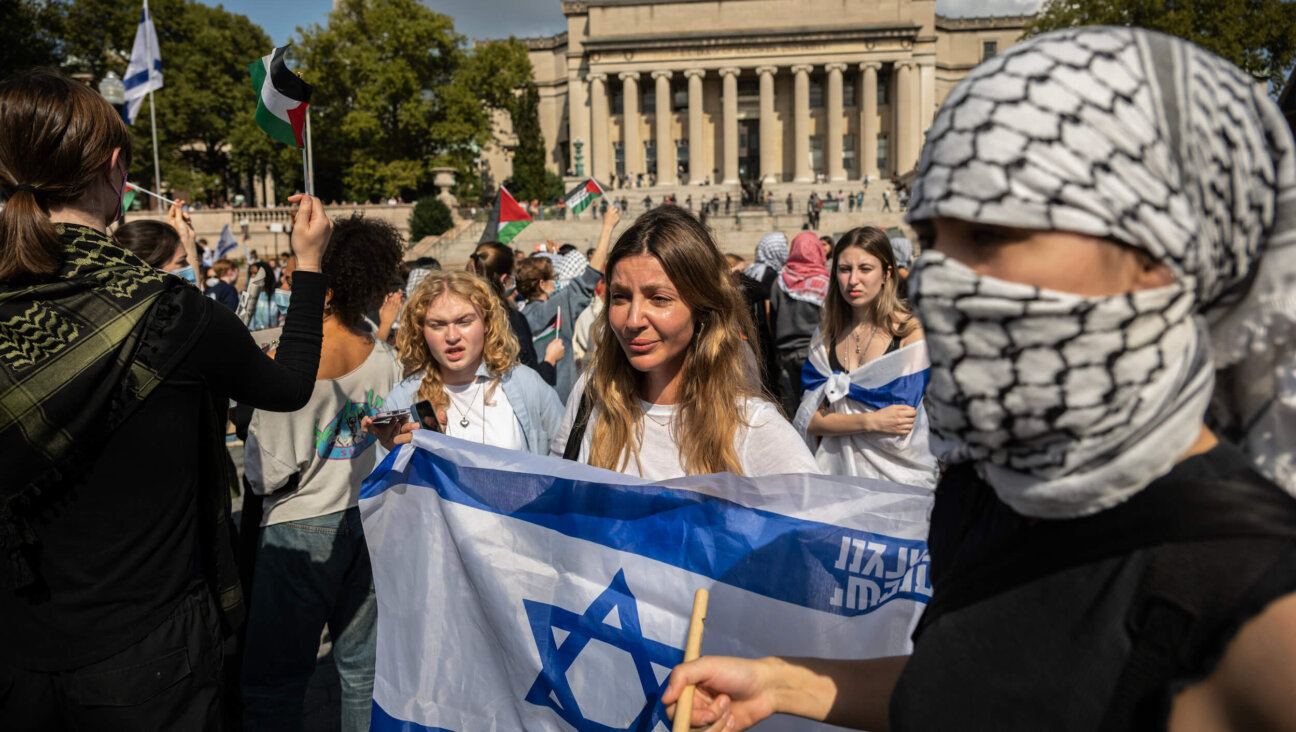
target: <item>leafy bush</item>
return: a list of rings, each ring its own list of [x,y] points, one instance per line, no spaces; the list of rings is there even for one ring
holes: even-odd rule
[[[453,227],[453,219],[450,211],[446,204],[435,198],[423,198],[418,201],[414,207],[410,217],[410,244],[416,243],[426,236],[439,236]]]

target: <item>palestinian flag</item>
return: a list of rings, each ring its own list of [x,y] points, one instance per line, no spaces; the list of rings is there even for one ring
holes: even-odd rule
[[[127,183],[122,199],[122,212],[130,211],[137,193],[137,189],[134,185]]]
[[[524,210],[505,188],[501,186],[496,205],[492,210],[485,229],[479,242],[497,241],[504,244],[508,243],[520,233],[532,221],[532,217]]]
[[[552,339],[560,334],[562,324],[561,315],[561,307],[558,307],[554,318],[549,325],[539,332],[533,335],[533,343],[538,348],[546,345]]]
[[[578,215],[592,204],[598,198],[604,194],[603,188],[591,177],[565,194],[565,202],[573,217]]]
[[[287,46],[277,48],[270,54],[248,66],[258,98],[255,120],[266,133],[283,143],[302,148],[306,116],[312,88],[287,68],[285,61]]]

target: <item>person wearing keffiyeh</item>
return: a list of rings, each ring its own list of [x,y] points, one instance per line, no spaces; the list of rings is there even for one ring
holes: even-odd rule
[[[156,270],[106,237],[105,228],[120,217],[132,138],[116,111],[87,86],[49,71],[17,73],[0,83],[0,194],[8,200],[0,215],[0,446],[0,729],[219,729],[227,723],[225,653],[236,649],[244,608],[228,519],[235,472],[224,443],[229,399],[283,412],[300,408],[309,398],[320,355],[320,325],[327,280],[317,272],[331,226],[316,198],[301,195],[292,238],[298,262],[291,305],[275,360],[263,355],[240,320],[179,277]]]
[[[982,63],[951,91],[928,133],[907,219],[927,241],[910,277],[911,298],[926,332],[932,364],[926,403],[944,473],[936,495],[928,544],[933,595],[915,633],[912,656],[853,662],[705,659],[677,668],[661,701],[671,703],[690,682],[700,691],[691,722],[738,730],[781,710],[844,725],[898,729],[1296,729],[1291,680],[1296,677],[1296,505],[1293,469],[1296,354],[1296,145],[1280,111],[1247,73],[1185,41],[1137,28],[1080,28],[1040,35]]]
[[[803,231],[794,238],[787,261],[771,289],[770,304],[770,317],[774,341],[782,368],[787,378],[783,404],[786,414],[795,414],[802,399],[801,373],[808,355],[811,338],[819,323],[821,306],[828,289],[829,279],[824,249],[817,235],[809,231]]]

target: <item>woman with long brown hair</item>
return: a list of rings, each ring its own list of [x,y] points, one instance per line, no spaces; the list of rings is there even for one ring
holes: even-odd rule
[[[301,195],[291,243],[299,258],[296,286],[276,361],[264,356],[233,312],[217,306],[182,278],[161,272],[115,244],[104,232],[120,215],[132,140],[118,113],[89,87],[52,72],[19,73],[0,83],[0,191],[8,201],[0,215],[0,446],[0,695],[0,729],[218,729],[225,719],[224,641],[232,641],[241,624],[242,604],[228,518],[235,473],[224,443],[229,399],[272,410],[294,411],[310,398],[320,352],[320,328],[326,280],[318,271],[331,226],[315,198]]]
[[[517,362],[518,345],[509,324],[506,307],[487,281],[469,273],[437,271],[424,278],[405,307],[397,341],[406,376],[387,396],[383,407],[388,410],[404,409],[426,399],[442,419],[442,431],[451,436],[499,447],[544,454],[561,421],[562,406],[554,390],[533,370]],[[417,424],[375,424],[366,417],[365,429],[377,435],[386,450],[410,441]]]
[[[762,398],[748,334],[752,331],[743,298],[728,272],[728,265],[706,228],[677,206],[662,206],[639,217],[614,245],[607,260],[607,304],[595,327],[596,348],[590,372],[581,380],[568,403],[564,424],[553,444],[553,453],[601,467],[655,479],[719,472],[752,475],[819,471],[811,455],[775,405]]]
[[[831,274],[819,329],[814,334],[802,376],[805,393],[794,423],[808,438],[821,468],[829,474],[868,477],[934,489],[939,466],[928,445],[929,425],[922,401],[930,373],[930,361],[920,325],[901,300],[898,290],[899,275],[890,241],[884,232],[874,227],[860,227],[847,232],[833,249]]]
[[[519,362],[535,370],[551,387],[556,384],[556,364],[564,357],[565,349],[561,338],[554,338],[546,345],[543,359],[537,357],[532,331],[526,317],[513,304],[509,295],[515,284],[514,271],[516,262],[513,251],[498,241],[481,242],[470,258],[467,269],[488,282],[492,290],[505,306],[509,322],[519,346]]]

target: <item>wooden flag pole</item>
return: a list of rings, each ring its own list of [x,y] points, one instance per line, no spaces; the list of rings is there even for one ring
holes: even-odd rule
[[[683,662],[693,661],[700,657],[700,649],[709,596],[707,589],[699,588],[695,595]],[[692,713],[695,691],[695,685],[689,685],[684,688],[678,701],[673,723],[672,732],[688,732]]]

